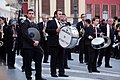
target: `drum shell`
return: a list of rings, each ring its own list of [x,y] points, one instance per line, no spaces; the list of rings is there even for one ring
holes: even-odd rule
[[[66,26],[62,28],[61,29],[59,35],[59,44],[64,48],[71,48],[75,47],[77,43],[79,38],[79,34],[76,28],[77,27],[70,26]]]
[[[105,48],[108,47],[111,44],[111,41],[110,38],[108,38],[107,36],[101,36],[101,37],[94,38],[91,42],[91,45],[94,49],[102,49],[102,48]],[[93,42],[95,39],[98,39],[99,42],[101,42],[101,43],[99,43],[97,46],[96,44],[93,44]],[[101,42],[102,41],[102,42]]]
[[[105,46],[105,42],[104,38],[100,37],[96,37],[98,38],[94,38],[91,42],[91,46],[95,49],[99,49],[103,48],[104,44]]]

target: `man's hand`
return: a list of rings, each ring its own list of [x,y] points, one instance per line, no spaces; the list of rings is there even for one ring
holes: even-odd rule
[[[60,32],[60,28],[57,28],[56,31],[57,32],[59,33]]]
[[[89,39],[93,39],[93,38],[90,34],[88,37]]]
[[[38,46],[39,42],[39,41],[34,40],[34,44],[33,44],[36,48]]]

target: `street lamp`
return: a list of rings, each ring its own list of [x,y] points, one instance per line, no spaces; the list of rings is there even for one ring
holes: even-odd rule
[[[38,22],[40,21],[39,17],[40,19],[39,7],[39,0],[38,1]]]
[[[78,21],[78,16],[77,15],[78,11],[77,6],[78,1],[76,0],[74,0],[74,13],[73,24],[76,24]]]

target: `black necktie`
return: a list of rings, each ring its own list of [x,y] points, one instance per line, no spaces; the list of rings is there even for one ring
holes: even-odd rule
[[[110,27],[110,36],[114,35],[113,34],[113,30],[111,25]]]

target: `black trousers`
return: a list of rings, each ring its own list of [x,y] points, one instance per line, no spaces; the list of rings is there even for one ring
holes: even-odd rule
[[[47,40],[46,42],[45,40],[40,43],[41,46],[44,51],[43,62],[47,62],[48,61],[49,51],[48,53],[49,48],[47,44]]]
[[[6,64],[6,54],[5,41],[2,39],[0,39],[0,42],[1,40],[4,44],[0,47],[0,62],[2,62]]]
[[[23,59],[24,57],[23,61],[24,59],[25,70],[25,74],[27,79],[30,79],[32,74],[31,67],[32,59],[34,59],[35,63],[35,68],[36,72],[35,76],[35,80],[41,80],[41,72],[42,72],[41,68],[42,64],[41,66],[42,62],[41,64],[42,60],[42,58],[43,54],[41,50],[39,49],[41,48],[26,48],[28,49],[23,49],[24,54]]]
[[[102,63],[103,56],[105,55],[105,65],[107,66],[111,65],[109,64],[110,60],[110,55],[112,54],[110,54],[112,47],[112,45],[108,46],[110,47],[105,48],[105,50],[103,49],[101,50],[99,56],[98,61],[98,65],[101,65]]]
[[[72,59],[71,58],[71,49],[64,49],[64,67],[68,67],[68,59]],[[70,58],[68,58],[68,57],[69,57]]]
[[[85,46],[83,38],[79,43],[79,61],[82,62],[83,62],[83,55],[85,52],[85,47],[84,49]]]
[[[2,62],[6,64],[6,52],[5,45],[4,45],[0,47],[0,62]]]
[[[88,70],[97,70],[96,64],[98,55],[98,50],[93,49],[91,46],[88,46]]]
[[[63,48],[60,46],[50,46],[49,49],[50,49],[51,57],[50,64],[51,74],[56,74],[56,66],[58,66],[59,70],[59,74],[64,74],[65,73],[64,68],[64,55]]]
[[[13,47],[13,42],[12,41],[8,41],[4,44],[6,44],[6,48],[7,58],[7,63],[8,67],[14,67],[15,61],[15,52],[12,51]]]

